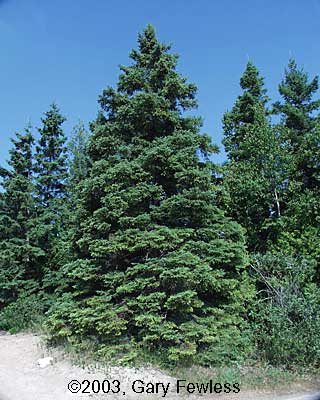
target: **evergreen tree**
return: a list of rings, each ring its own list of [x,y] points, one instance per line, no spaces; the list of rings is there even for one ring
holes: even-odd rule
[[[302,255],[312,260],[316,260],[318,264],[318,273],[320,278],[320,255],[319,248],[320,238],[319,234],[320,212],[319,202],[320,190],[320,166],[319,162],[320,150],[320,127],[319,120],[320,100],[312,100],[318,89],[318,76],[310,80],[307,73],[297,67],[295,60],[290,60],[288,67],[285,71],[285,76],[279,87],[279,92],[283,98],[282,102],[275,103],[274,110],[282,116],[279,126],[284,151],[290,161],[289,165],[287,203],[285,225],[280,239],[277,245],[278,250],[291,254]]]
[[[78,125],[75,126],[72,132],[71,138],[68,144],[69,154],[69,189],[73,192],[77,192],[76,186],[85,179],[88,175],[90,164],[90,159],[88,153],[88,145],[89,135],[82,121],[80,121]]]
[[[273,220],[281,216],[282,202],[283,200],[281,194],[284,188],[286,165],[287,161],[282,153],[280,140],[278,132],[271,125],[266,104],[268,98],[261,78],[257,69],[252,63],[248,63],[240,82],[243,92],[238,98],[232,110],[224,114],[223,123],[225,136],[223,141],[229,161],[224,165],[224,186],[229,194],[225,202],[228,210],[228,214],[246,228],[249,248],[255,251],[265,250],[268,239],[273,240]]]
[[[312,100],[319,87],[317,76],[310,81],[307,73],[298,68],[295,61],[291,59],[285,72],[285,76],[279,87],[279,92],[283,98],[283,102],[277,102],[274,106],[275,112],[280,113],[282,119],[280,124],[284,127],[283,132],[283,140],[286,144],[286,148],[288,152],[292,157],[294,164],[291,179],[300,183],[303,189],[319,187],[319,162],[315,156],[319,151],[319,131],[317,127],[317,123],[319,119],[320,100]]]
[[[65,249],[63,237],[66,230],[66,224],[68,220],[68,205],[66,201],[67,193],[67,155],[66,138],[62,129],[62,125],[65,119],[61,114],[57,106],[53,103],[42,119],[42,126],[39,130],[40,138],[36,147],[35,162],[35,179],[36,193],[37,215],[37,225],[34,233],[38,240],[39,245],[45,253],[45,257],[41,261],[43,268],[44,274],[47,274],[45,285],[52,286],[53,284],[52,270],[56,270],[63,260]]]
[[[68,166],[68,176],[66,190],[66,197],[63,202],[64,210],[64,220],[63,222],[64,228],[60,235],[59,249],[60,258],[59,265],[66,263],[74,258],[75,254],[75,247],[74,245],[79,233],[79,226],[80,222],[75,211],[76,208],[79,201],[79,194],[84,180],[88,177],[91,163],[88,153],[88,145],[89,135],[84,126],[83,122],[80,121],[74,128],[67,146],[68,150],[68,158],[67,162]],[[59,281],[59,271],[57,271],[57,281]]]
[[[248,155],[240,145],[245,139],[247,135],[247,128],[248,124],[253,124],[261,120],[261,113],[266,116],[267,114],[266,104],[269,99],[266,94],[266,90],[264,87],[264,79],[260,77],[259,72],[252,62],[248,62],[245,70],[240,80],[240,85],[243,91],[242,95],[239,96],[234,106],[230,112],[226,112],[223,117],[224,137],[223,143],[225,147],[228,157],[228,159],[238,161],[236,160],[246,159]]]
[[[195,107],[196,88],[177,73],[176,66],[178,57],[169,53],[170,46],[159,43],[152,27],[148,26],[138,39],[139,49],[131,52],[132,66],[122,67],[117,89],[107,88],[100,98],[101,112],[92,126],[94,130],[89,145],[90,156],[93,162],[90,176],[84,183],[80,197],[79,216],[81,223],[77,260],[66,265],[61,272],[61,299],[51,311],[48,324],[55,338],[64,337],[74,341],[86,337],[95,338],[101,355],[110,356],[114,345],[116,350],[132,350],[125,357],[127,361],[134,356],[133,348],[160,355],[168,362],[175,363],[191,359],[206,365],[237,358],[248,350],[248,338],[241,335],[243,327],[244,300],[251,294],[244,276],[245,255],[243,235],[239,225],[228,219],[214,203],[214,189],[211,182],[211,163],[207,160],[214,148],[208,136],[199,134],[200,118],[183,116],[183,112]]]
[[[38,144],[36,147],[36,153],[35,157],[36,161],[37,182],[37,191],[39,203],[43,208],[48,208],[52,200],[64,198],[67,174],[66,153],[66,139],[61,126],[65,120],[56,105],[52,104],[49,110],[45,113],[45,117],[41,119],[43,126],[39,129],[40,137]]]
[[[34,221],[35,206],[33,196],[34,189],[32,179],[33,160],[32,159],[32,147],[34,139],[28,126],[24,134],[16,134],[16,138],[12,139],[13,147],[10,151],[10,158],[8,162],[9,169],[1,168],[2,186],[0,216],[0,307],[9,303],[17,298],[19,294],[25,290],[32,290],[36,288],[39,276],[37,258],[43,253],[37,246],[35,239],[31,233]]]

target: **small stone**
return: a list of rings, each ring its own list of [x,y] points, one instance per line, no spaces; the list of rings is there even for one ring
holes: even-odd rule
[[[53,358],[51,357],[44,357],[46,358],[42,358],[37,360],[37,364],[38,364],[40,368],[45,368],[53,363]]]

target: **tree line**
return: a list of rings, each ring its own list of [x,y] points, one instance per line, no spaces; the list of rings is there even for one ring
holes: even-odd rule
[[[138,37],[138,48],[130,52],[131,65],[121,67],[117,86],[104,89],[99,99],[99,112],[88,133],[82,123],[75,127],[68,141],[63,129],[64,117],[55,103],[44,115],[36,139],[31,125],[13,138],[7,167],[1,167],[0,218],[0,328],[13,331],[24,329],[39,319],[54,343],[67,342],[80,349],[92,346],[101,359],[125,362],[154,361],[168,365],[191,364],[214,366],[260,358],[275,365],[319,366],[320,339],[317,333],[320,327],[320,256],[319,235],[320,127],[317,77],[310,79],[307,73],[290,59],[279,87],[280,101],[272,103],[258,69],[249,61],[240,80],[241,93],[230,110],[223,115],[224,145],[228,160],[220,166],[213,161],[218,149],[207,135],[201,133],[202,119],[187,112],[196,108],[196,86],[188,82],[176,69],[178,56],[169,52],[171,47],[158,41],[153,27],[149,25]]]

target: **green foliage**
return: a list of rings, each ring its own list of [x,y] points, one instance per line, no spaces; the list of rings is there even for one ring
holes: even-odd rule
[[[12,140],[13,147],[10,151],[10,158],[8,161],[9,169],[2,168],[1,172],[3,192],[0,199],[1,204],[0,215],[0,308],[5,305],[16,299],[19,291],[23,289],[32,291],[37,285],[37,279],[39,272],[37,261],[38,257],[42,255],[41,249],[37,246],[37,242],[32,235],[35,213],[33,194],[34,187],[31,179],[32,175],[33,164],[32,153],[33,137],[28,126],[24,134],[16,134],[16,138]]]
[[[249,62],[240,82],[244,93],[237,100],[232,110],[224,115],[223,119],[225,136],[224,142],[229,161],[224,165],[224,186],[228,194],[223,202],[230,216],[246,228],[249,248],[250,250],[259,251],[265,250],[266,244],[270,236],[274,235],[273,225],[269,221],[281,216],[283,184],[287,176],[288,160],[283,152],[278,132],[271,125],[265,105],[267,100],[266,91],[263,87],[263,79],[259,77],[258,70]]]
[[[247,126],[251,127],[256,122],[261,122],[261,113],[262,111],[265,117],[267,115],[266,104],[269,99],[266,95],[266,90],[264,87],[264,79],[260,77],[259,72],[255,66],[250,62],[249,62],[240,80],[240,84],[243,94],[239,96],[230,112],[226,112],[223,117],[224,137],[223,143],[225,147],[229,159],[236,160],[246,159],[247,153],[247,149],[241,145],[246,140],[247,134]]]
[[[284,79],[279,86],[279,91],[284,101],[274,103],[274,110],[281,115],[282,121],[281,125],[283,129],[283,139],[286,145],[286,149],[294,161],[291,178],[301,184],[303,188],[312,188],[319,187],[319,165],[317,159],[317,154],[319,154],[319,138],[318,117],[314,114],[320,110],[320,100],[311,100],[318,89],[318,77],[316,77],[309,82],[308,74],[301,69],[298,69],[296,62],[292,58],[285,72]]]
[[[72,336],[80,339],[87,336],[95,338],[101,351],[107,345],[122,346],[127,343],[134,343],[133,347],[149,353],[161,353],[167,364],[176,364],[194,361],[205,364],[216,362],[218,358],[226,360],[235,358],[233,352],[248,351],[248,344],[244,345],[241,335],[245,310],[244,303],[250,295],[251,290],[244,273],[246,258],[243,235],[239,226],[225,217],[214,203],[214,189],[211,182],[209,155],[215,149],[208,136],[199,134],[200,118],[183,116],[183,111],[195,107],[195,86],[186,82],[176,71],[177,56],[169,53],[169,46],[158,43],[153,27],[149,26],[138,38],[139,49],[131,52],[133,63],[129,68],[122,66],[117,89],[107,88],[100,98],[101,112],[94,124],[89,146],[89,154],[93,162],[89,178],[84,181],[80,197],[80,234],[77,243],[79,250],[78,260],[62,268],[62,281],[68,285],[67,293],[50,315],[48,324],[54,337]]]
[[[320,278],[315,272],[319,265],[319,159],[320,143],[319,138],[318,117],[315,113],[320,107],[319,101],[311,101],[318,88],[318,78],[313,79],[309,84],[308,75],[303,71],[298,69],[296,64],[292,59],[278,90],[285,101],[274,104],[274,110],[282,115],[280,124],[272,126],[268,116],[266,92],[263,88],[263,82],[254,66],[249,63],[241,81],[241,86],[244,92],[237,100],[231,112],[226,113],[223,120],[225,135],[224,141],[229,161],[225,164],[223,186],[225,191],[223,201],[227,209],[228,214],[246,228],[249,250],[253,253],[257,251],[267,254],[255,257],[252,265],[258,294],[255,308],[249,307],[248,312],[253,318],[253,333],[256,338],[258,351],[267,361],[277,365],[285,364],[310,365],[318,366],[319,352],[319,341],[316,333],[319,328],[319,289],[315,282]]]
[[[11,333],[16,333],[20,331],[28,329],[37,328],[42,324],[44,316],[44,306],[43,302],[38,295],[32,294],[27,292],[18,297],[18,299],[10,304],[4,308],[0,310],[0,330],[5,330]]]
[[[90,164],[90,159],[88,153],[88,148],[89,134],[86,130],[84,124],[80,121],[74,128],[70,139],[68,143],[69,157],[68,161],[69,163],[69,191],[73,193],[76,197],[77,189],[77,185],[83,181],[88,175]]]
[[[319,251],[319,234],[320,210],[319,205],[320,185],[320,167],[319,163],[320,147],[319,113],[320,107],[320,100],[312,100],[318,89],[318,76],[309,81],[308,74],[297,67],[295,60],[290,60],[288,67],[285,72],[285,76],[279,87],[279,92],[283,98],[282,102],[275,103],[274,110],[281,115],[281,122],[278,128],[281,133],[281,138],[283,145],[283,150],[288,160],[287,187],[285,198],[283,229],[277,241],[273,244],[276,249],[282,249],[288,253],[291,249],[291,254],[299,254],[317,262],[318,278],[320,274]]]
[[[65,137],[61,126],[65,120],[58,108],[55,104],[52,104],[42,120],[43,126],[39,129],[40,137],[36,150],[35,158],[37,162],[36,167],[37,176],[36,185],[39,202],[43,207],[48,207],[51,200],[63,197],[66,177],[67,177]]]
[[[56,105],[52,104],[42,119],[42,126],[39,130],[40,136],[36,149],[35,158],[35,174],[36,223],[33,232],[44,254],[40,261],[43,273],[41,277],[44,286],[47,290],[51,290],[56,286],[55,277],[55,273],[61,263],[64,263],[69,251],[69,247],[66,243],[67,233],[66,225],[68,224],[69,215],[70,211],[68,207],[67,196],[67,155],[66,138],[61,126],[65,120]]]
[[[320,353],[320,339],[318,334],[320,327],[320,290],[314,282],[315,272],[314,264],[306,260],[277,254],[256,255],[251,264],[254,278],[258,289],[258,294],[255,307],[251,313],[253,320],[253,328],[259,352],[267,361],[275,365],[319,367]]]

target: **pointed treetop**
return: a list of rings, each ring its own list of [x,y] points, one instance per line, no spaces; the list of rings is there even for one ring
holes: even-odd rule
[[[299,69],[295,60],[290,58],[288,66],[285,70],[285,76],[283,80],[279,86],[279,92],[288,103],[294,106],[298,107],[302,107],[309,103],[309,107],[308,111],[316,110],[319,106],[319,101],[311,101],[313,96],[318,89],[319,85],[318,80],[318,76],[316,76],[310,81],[307,73],[301,68]]]
[[[10,169],[0,167],[0,175],[4,180],[11,178],[16,174],[30,178],[32,166],[32,147],[34,143],[34,138],[32,134],[30,124],[25,129],[25,133],[15,133],[15,137],[10,139],[13,145],[11,149],[9,150],[10,158],[7,163],[10,167]]]
[[[25,129],[25,133],[16,133],[16,137],[11,139],[13,146],[9,151],[10,156],[10,160],[8,160],[8,164],[15,170],[22,175],[29,176],[32,165],[32,147],[34,143],[34,138],[31,132],[31,127],[29,124]]]
[[[141,54],[148,55],[146,54],[153,55],[160,55],[161,52],[169,50],[171,46],[163,44],[158,41],[154,27],[150,24],[148,24],[146,28],[140,33],[138,35],[138,46],[141,53]]]
[[[61,197],[65,194],[65,180],[67,175],[66,154],[67,150],[65,145],[66,137],[61,126],[66,119],[60,112],[59,108],[56,104],[52,104],[41,120],[43,125],[38,130],[40,134],[40,137],[37,144],[35,157],[36,161],[35,170],[37,173],[37,189],[43,205],[47,207],[50,199]]]
[[[260,75],[258,69],[249,61],[240,80],[240,85],[243,90],[243,92],[237,99],[231,111],[225,113],[223,117],[223,121],[224,137],[223,142],[228,158],[238,160],[244,156],[242,148],[244,141],[248,139],[249,132],[251,137],[258,128],[264,130],[267,123],[268,110],[265,105],[269,99],[264,88],[264,80]],[[254,129],[251,125],[255,125]]]
[[[119,77],[117,88],[107,87],[99,98],[99,102],[105,117],[105,123],[109,126],[117,120],[118,137],[124,134],[128,140],[137,135],[146,137],[150,135],[154,137],[172,132],[176,124],[180,124],[180,128],[191,124],[199,126],[200,119],[182,118],[182,114],[185,110],[194,108],[198,105],[195,98],[197,87],[189,82],[176,71],[178,56],[169,52],[170,46],[161,43],[156,37],[154,28],[149,24],[144,31],[138,37],[138,49],[133,50],[129,55],[133,61],[129,66],[120,66],[121,73]],[[140,114],[144,112],[148,109],[148,117],[140,118]],[[131,112],[135,117],[127,121]],[[92,128],[98,127],[95,123]],[[123,126],[120,130],[119,123]]]
[[[167,78],[170,78],[171,84],[179,77],[174,75],[178,59],[178,55],[169,53],[171,46],[160,42],[157,38],[154,28],[149,24],[142,33],[138,34],[138,49],[133,49],[130,53],[130,57],[135,63],[130,66],[119,66],[124,73],[120,78],[118,88],[121,92],[125,92],[132,95],[136,90],[145,90],[148,92],[157,92],[160,90]],[[178,85],[182,86],[185,82],[182,80]]]
[[[49,127],[59,125],[66,121],[65,117],[61,115],[60,110],[56,103],[52,103],[49,107],[49,110],[44,113],[44,117],[41,118],[42,123],[47,126]]]
[[[141,47],[147,43],[155,43],[157,42],[155,29],[154,28],[151,24],[148,24],[144,30],[140,33],[138,35],[138,42]],[[142,50],[141,48],[140,46],[140,50]]]
[[[243,74],[240,80],[240,86],[245,92],[249,93],[263,103],[265,103],[268,101],[268,97],[266,95],[267,91],[264,87],[264,78],[260,76],[258,69],[254,65],[251,61],[249,61]]]

